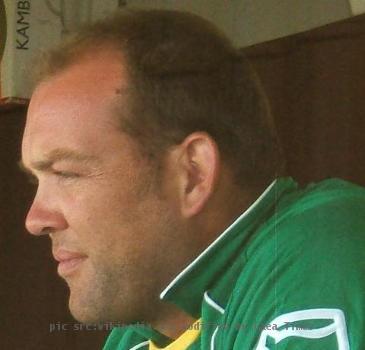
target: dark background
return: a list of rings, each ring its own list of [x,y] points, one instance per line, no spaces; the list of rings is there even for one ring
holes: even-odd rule
[[[341,177],[365,186],[364,136],[365,128],[365,15],[354,18],[305,33],[244,49],[256,69],[268,94],[287,160],[288,173],[303,184],[329,177]],[[17,162],[20,157],[20,141],[25,118],[26,108],[17,108],[0,110],[0,349],[27,350],[101,349],[107,332],[95,331],[57,331],[49,333],[50,323],[74,323],[67,309],[67,287],[56,275],[56,268],[51,256],[48,239],[44,237],[35,238],[25,232],[23,222],[33,194],[33,190],[17,167]]]

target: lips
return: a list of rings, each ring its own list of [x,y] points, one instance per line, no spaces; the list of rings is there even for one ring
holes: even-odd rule
[[[59,262],[57,270],[59,275],[63,277],[69,276],[70,275],[76,271],[82,264],[86,259],[87,257],[86,255],[76,252],[69,251],[67,250],[59,249],[53,253],[55,260]]]

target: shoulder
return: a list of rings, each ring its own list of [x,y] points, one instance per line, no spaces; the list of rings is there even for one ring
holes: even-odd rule
[[[274,215],[267,222],[262,223],[246,249],[246,263],[238,279],[227,309],[227,322],[239,323],[245,326],[245,331],[236,334],[239,343],[251,340],[250,346],[253,346],[259,335],[264,331],[262,327],[271,327],[276,321],[280,322],[287,316],[287,323],[294,317],[304,329],[316,323],[307,319],[317,317],[317,324],[330,324],[329,317],[324,317],[324,309],[326,314],[343,315],[353,349],[361,349],[356,334],[363,331],[365,324],[364,312],[365,304],[365,190],[358,186],[339,180],[330,180],[313,185],[284,197],[277,205]],[[297,346],[298,339],[288,345],[288,349]],[[303,348],[308,348],[308,344],[304,342]],[[331,344],[332,340],[325,340]]]
[[[271,275],[275,272],[278,284],[288,276],[294,284],[295,279],[304,280],[308,283],[335,283],[353,278],[365,281],[365,189],[341,180],[329,180],[321,183],[312,185],[303,190],[290,195],[277,204],[274,214],[267,222],[262,224],[247,248],[247,265],[245,269],[252,266]]]
[[[361,255],[365,254],[364,246],[365,242],[365,188],[337,179],[332,179],[316,184],[310,185],[304,189],[297,191],[286,196],[276,204],[273,214],[267,222],[262,223],[247,248],[248,259],[261,254],[266,254],[275,250],[276,257],[280,254],[290,255],[294,254],[296,258],[303,257],[313,258],[315,253],[318,260],[340,253],[343,258],[348,254],[353,258],[352,253],[356,252]]]

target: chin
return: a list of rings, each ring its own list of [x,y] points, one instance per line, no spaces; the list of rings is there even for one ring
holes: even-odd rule
[[[83,310],[72,302],[71,298],[70,297],[69,304],[69,308],[70,312],[74,319],[81,323],[93,323],[100,322],[95,320],[96,319],[95,315],[93,318],[89,311],[88,313],[87,310]]]
[[[115,314],[114,310],[110,310],[111,308],[109,303],[104,305],[102,303],[95,301],[86,302],[81,300],[75,295],[71,291],[69,302],[69,308],[70,312],[74,319],[81,323],[86,324],[91,324],[112,323],[121,324],[119,323],[128,324],[134,323],[136,322],[134,318],[126,317],[126,314],[122,315],[125,317],[119,317],[120,315]]]
[[[100,318],[101,313],[96,306],[97,305],[95,302],[84,300],[81,297],[80,293],[73,292],[70,288],[70,295],[68,304],[70,312],[74,319],[81,323],[86,323],[84,324],[93,323],[98,323],[104,321]]]
[[[146,300],[145,295],[138,295],[138,293],[126,293],[122,287],[103,278],[106,274],[102,277],[98,274],[93,273],[87,274],[85,273],[77,279],[69,279],[67,282],[70,292],[68,305],[71,314],[78,322],[88,324],[105,323],[130,324],[143,321],[145,314],[146,305],[152,304]]]

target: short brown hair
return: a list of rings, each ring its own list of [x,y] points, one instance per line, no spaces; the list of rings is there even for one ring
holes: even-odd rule
[[[106,20],[88,26],[58,48],[49,53],[43,77],[55,74],[80,59],[80,53],[90,53],[94,50],[110,45],[120,51],[127,62],[130,85],[133,91],[128,98],[128,117],[120,118],[123,130],[136,138],[145,152],[156,157],[163,154],[168,146],[180,143],[186,136],[195,131],[205,131],[216,141],[223,160],[235,171],[237,185],[254,186],[266,184],[276,176],[280,169],[281,160],[280,149],[272,123],[266,98],[254,73],[240,50],[234,48],[225,35],[209,22],[191,13],[162,10],[128,10],[119,12]]]

